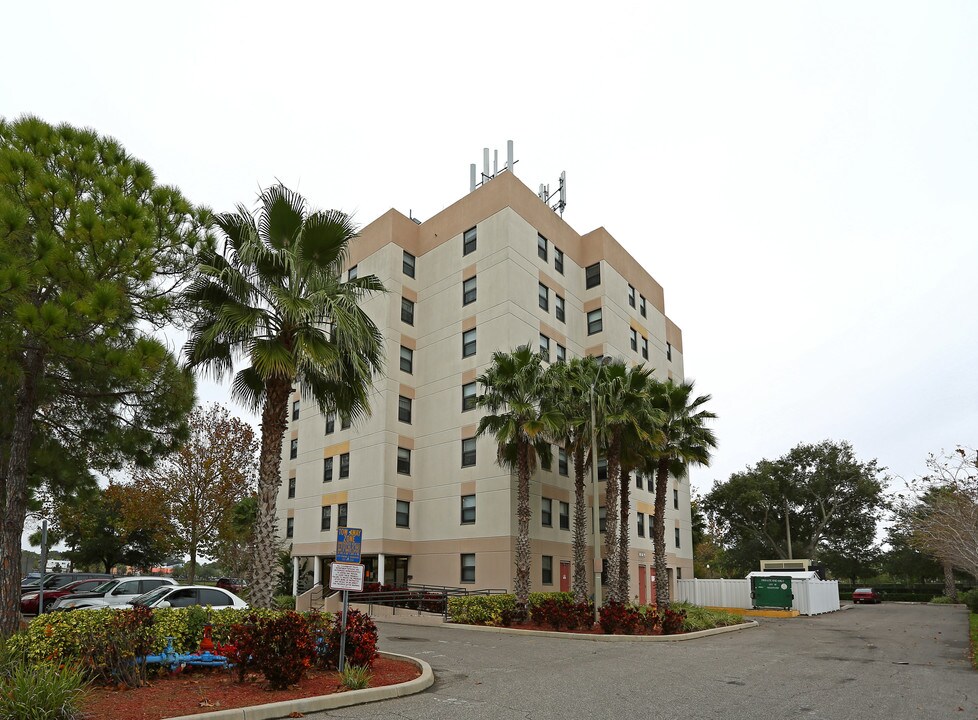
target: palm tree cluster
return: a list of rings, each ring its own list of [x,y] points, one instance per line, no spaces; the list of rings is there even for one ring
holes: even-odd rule
[[[476,403],[486,411],[479,424],[478,435],[491,434],[497,442],[499,463],[512,469],[517,479],[517,523],[515,592],[518,610],[526,611],[530,586],[531,547],[529,538],[530,480],[540,458],[548,458],[552,443],[561,448],[574,464],[573,591],[577,602],[586,601],[589,593],[586,563],[588,530],[587,523],[586,478],[596,460],[591,453],[593,431],[599,456],[605,458],[607,469],[604,556],[607,562],[608,599],[624,602],[629,599],[629,542],[630,472],[637,471],[655,478],[655,505],[652,523],[658,604],[670,604],[664,537],[666,493],[669,474],[680,479],[691,465],[707,465],[717,441],[707,422],[716,416],[704,408],[710,395],[694,397],[693,381],[658,381],[648,368],[588,356],[550,365],[527,344],[508,353],[494,352],[489,368],[477,379],[483,390]]]

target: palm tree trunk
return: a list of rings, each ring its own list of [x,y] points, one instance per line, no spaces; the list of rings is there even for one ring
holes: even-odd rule
[[[588,532],[588,523],[586,497],[584,449],[579,445],[574,449],[575,493],[573,543],[573,592],[577,603],[587,602],[588,597],[588,582],[586,561]]]
[[[277,570],[277,556],[279,551],[277,545],[276,511],[277,495],[281,480],[281,462],[283,437],[287,428],[288,399],[291,387],[291,382],[276,379],[269,381],[266,385],[261,427],[261,452],[259,461],[258,496],[258,508],[254,532],[255,536],[251,576],[250,604],[256,607],[272,608]]]
[[[605,543],[608,573],[609,600],[622,602],[628,599],[620,597],[619,573],[620,575],[618,519],[619,495],[620,481],[618,476],[620,468],[620,441],[615,437],[610,442],[607,451],[606,510],[606,526]]]
[[[952,601],[957,602],[957,591],[954,579],[954,568],[952,564],[945,562],[943,564],[942,562],[944,578],[944,595],[952,600]]]
[[[517,513],[516,568],[515,591],[517,612],[523,615],[528,611],[528,598],[530,590],[530,577],[531,555],[529,537],[530,509],[529,504],[529,475],[530,477],[528,446],[525,442],[519,442],[517,467],[518,481]]]
[[[656,602],[658,607],[668,607],[670,603],[670,595],[667,568],[667,561],[664,526],[665,510],[668,476],[668,459],[664,458],[659,460],[656,473],[655,500],[653,523],[654,562],[656,573]]]
[[[0,529],[0,637],[8,637],[18,630],[20,621],[21,537],[24,527],[28,497],[27,479],[29,458],[34,428],[34,418],[38,404],[38,385],[43,368],[44,356],[40,350],[30,350],[25,354],[21,367],[23,373],[20,385],[14,397],[13,425],[10,431],[7,461],[7,467],[0,470],[0,500],[3,512],[2,525]]]
[[[619,465],[619,473],[620,489],[619,493],[620,509],[619,540],[619,597],[623,603],[629,599],[629,574],[630,524],[629,517],[630,495],[630,477]]]

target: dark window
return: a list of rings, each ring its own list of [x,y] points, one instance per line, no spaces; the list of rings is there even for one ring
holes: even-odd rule
[[[680,538],[680,528],[676,527],[678,528],[675,528],[675,545],[676,549],[681,547]]]
[[[539,336],[539,352],[548,363],[550,360],[550,338],[549,338],[541,333]]]
[[[325,434],[330,434],[334,432],[335,426],[335,416],[331,414],[326,416],[325,429]]]
[[[538,257],[546,262],[548,259],[548,242],[546,238],[540,234],[538,234]]]
[[[402,346],[400,348],[400,369],[405,372],[411,374],[413,373],[413,351],[412,349]]]
[[[476,578],[475,553],[467,553],[460,556],[461,562],[461,569],[460,580],[464,583],[474,583]]]
[[[233,602],[230,597],[220,590],[214,589],[203,588],[197,590],[198,600],[199,604],[204,607],[209,606],[213,607],[230,606]]]
[[[476,496],[475,494],[461,496],[461,524],[474,524],[476,520]]]
[[[553,556],[544,555],[541,562],[542,570],[542,583],[545,585],[553,585]]]
[[[476,329],[474,328],[463,332],[462,337],[462,358],[476,355]]]
[[[570,530],[570,517],[569,502],[559,501],[559,528],[562,530]]]
[[[642,357],[647,360],[649,356],[648,353],[648,339],[643,336],[642,343]]]
[[[410,475],[411,471],[411,451],[410,449],[398,447],[397,452],[397,472],[400,474]]]
[[[477,298],[477,276],[474,276],[463,281],[463,306],[474,302]]]
[[[288,517],[286,525],[286,538],[292,538],[294,535],[294,518]]]
[[[117,587],[112,590],[112,595],[133,595],[141,593],[140,586],[140,581],[136,580],[134,581],[122,582]]]
[[[292,407],[292,420],[295,421],[299,419],[299,413],[300,405],[299,401],[294,401]]]
[[[607,510],[605,506],[599,506],[599,531],[602,533],[606,532],[606,524]]]
[[[679,500],[678,491],[677,489],[673,489],[673,501],[674,509],[678,509],[679,507]]]
[[[558,448],[558,471],[560,475],[567,476],[569,471],[568,468],[568,459],[566,451],[564,448]]]
[[[354,266],[348,270],[348,281],[356,279],[358,275],[358,266]]]
[[[477,243],[477,231],[475,227],[465,231],[463,235],[463,255],[466,255],[474,251],[475,251]]]
[[[327,531],[331,529],[331,506],[322,506],[321,511],[321,531]]]
[[[555,313],[556,317],[559,321],[564,322],[565,320],[565,300],[562,296],[555,294]]]
[[[645,514],[641,512],[637,512],[637,533],[639,537],[645,537]]]
[[[647,317],[646,310],[646,301],[645,297],[640,295],[640,313],[643,317]]]
[[[350,471],[350,453],[344,453],[340,455],[339,472],[339,478],[341,479],[349,477]]]
[[[628,287],[628,303],[633,309],[636,305],[635,296],[636,295],[635,290],[633,286],[629,284]]]
[[[636,477],[635,475],[636,483],[636,488],[641,489],[642,489],[643,485],[643,477],[641,473],[636,472]]]
[[[555,269],[563,275],[564,269],[564,254],[559,248],[554,248],[554,261]]]
[[[401,297],[401,321],[409,325],[414,325],[414,319],[415,303],[409,299]]]
[[[333,479],[333,457],[324,458],[323,473],[323,482],[331,482]]]
[[[676,571],[676,579],[681,581],[682,577],[682,568],[677,566]]]
[[[467,383],[462,386],[462,411],[464,412],[475,408],[477,395],[475,382]]]
[[[556,360],[559,362],[566,362],[566,348],[558,343],[556,346]]]
[[[603,326],[602,309],[598,308],[598,309],[591,311],[587,313],[587,326],[588,336],[602,332]]]
[[[672,348],[671,343],[667,343],[667,360],[670,361],[672,360]]]
[[[548,527],[552,527],[552,499],[548,498],[541,498],[541,521],[543,526]]]
[[[466,438],[462,440],[461,465],[463,467],[470,467],[476,465],[477,455],[475,438]]]
[[[294,459],[297,458],[298,446],[298,439],[292,439],[290,445],[290,459]]]
[[[630,346],[633,351],[638,351],[638,335],[636,330],[633,327],[630,331]]]
[[[338,505],[338,518],[337,527],[347,527],[348,521],[348,504],[344,503]]]
[[[399,396],[398,415],[398,420],[410,424],[412,421],[412,399],[404,396]]]
[[[598,480],[607,480],[608,476],[608,471],[607,458],[601,457],[598,461]]]
[[[341,416],[341,430],[345,430],[351,428],[351,419],[348,417]]]
[[[543,470],[550,471],[552,468],[552,453],[547,454],[545,453],[540,453],[541,463],[541,467]]]
[[[396,519],[395,521],[396,527],[407,528],[410,526],[410,504],[408,501],[396,500]]]
[[[541,309],[548,311],[549,307],[549,288],[542,283],[538,283],[538,304]]]
[[[404,250],[403,254],[402,265],[402,270],[404,274],[412,278],[415,278],[416,258],[410,253]]]
[[[586,279],[586,288],[589,289],[597,286],[601,284],[600,262],[589,266],[585,269]]]
[[[288,498],[295,498],[296,494],[296,477],[290,477],[288,481]]]

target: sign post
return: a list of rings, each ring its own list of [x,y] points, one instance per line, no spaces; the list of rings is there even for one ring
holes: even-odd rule
[[[343,602],[341,620],[341,633],[338,669],[341,673],[345,667],[345,656],[347,621],[350,590],[363,592],[364,566],[360,563],[361,557],[362,529],[358,528],[340,527],[337,531],[337,542],[335,562],[330,566],[330,589],[343,591]]]

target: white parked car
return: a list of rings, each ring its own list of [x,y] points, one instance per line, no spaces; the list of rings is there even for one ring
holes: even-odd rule
[[[110,607],[114,607],[128,604],[137,597],[162,586],[177,586],[176,581],[170,578],[151,576],[135,576],[118,578],[107,581],[91,591],[65,596],[57,600],[51,610],[56,611],[61,611]]]
[[[162,586],[132,600],[130,605],[120,606],[126,608],[141,606],[152,608],[184,608],[194,606],[209,606],[214,609],[231,608],[248,609],[248,604],[243,600],[227,590],[209,586],[196,585],[192,586]]]

